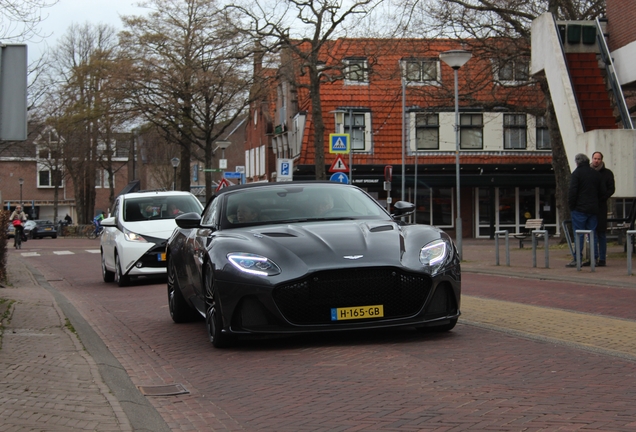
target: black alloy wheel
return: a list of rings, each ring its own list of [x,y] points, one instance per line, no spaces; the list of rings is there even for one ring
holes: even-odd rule
[[[168,256],[167,272],[168,270],[167,287],[169,310],[172,320],[176,323],[184,323],[192,321],[196,317],[193,309],[189,307],[180,288],[173,259]]]
[[[231,345],[232,340],[230,336],[222,331],[223,323],[222,314],[219,307],[218,296],[214,288],[214,280],[212,266],[209,261],[205,266],[204,278],[206,311],[206,326],[210,341],[215,348],[225,348]]]

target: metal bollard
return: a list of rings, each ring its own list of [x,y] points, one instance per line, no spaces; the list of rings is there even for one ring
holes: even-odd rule
[[[575,235],[575,252],[577,263],[577,271],[581,271],[581,262],[580,239],[580,235],[589,235],[590,259],[590,264],[591,272],[595,272],[595,245],[594,230],[576,230]]]
[[[632,274],[632,251],[633,247],[632,238],[633,235],[636,235],[636,230],[627,230],[626,233],[627,256],[627,274],[631,276]]]
[[[537,247],[538,239],[539,235],[544,235],[545,253],[545,268],[549,268],[549,239],[547,230],[534,230],[531,232],[532,238],[532,243],[533,263],[533,267],[537,267],[536,251]]]
[[[500,265],[499,254],[499,235],[504,234],[505,238],[506,263],[507,266],[510,266],[510,262],[509,239],[509,234],[508,230],[502,230],[500,231],[495,231],[494,236],[495,234],[496,257],[496,265],[498,266]]]

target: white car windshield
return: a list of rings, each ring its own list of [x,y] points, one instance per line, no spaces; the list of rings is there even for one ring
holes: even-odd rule
[[[124,213],[123,215],[124,221],[131,222],[164,219],[172,219],[181,214],[192,212],[201,213],[201,207],[196,198],[193,196],[183,195],[185,196],[153,196],[125,199]]]

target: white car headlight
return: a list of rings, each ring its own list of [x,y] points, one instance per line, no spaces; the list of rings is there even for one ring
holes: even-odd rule
[[[265,257],[259,255],[244,253],[231,253],[227,255],[227,257],[230,263],[240,271],[259,276],[273,276],[279,274],[281,271],[279,267],[272,261]]]
[[[127,241],[138,242],[146,242],[148,241],[139,234],[135,233],[124,228],[123,231],[125,238]]]
[[[446,261],[452,249],[448,243],[448,242],[442,239],[438,239],[429,243],[423,247],[420,252],[419,259],[422,265],[429,269],[428,270],[429,274],[434,275],[442,266]]]

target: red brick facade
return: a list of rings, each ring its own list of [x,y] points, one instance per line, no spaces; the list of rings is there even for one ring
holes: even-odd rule
[[[636,2],[633,0],[607,0],[606,8],[608,21],[609,47],[611,51],[618,49],[632,42],[636,42]]]

